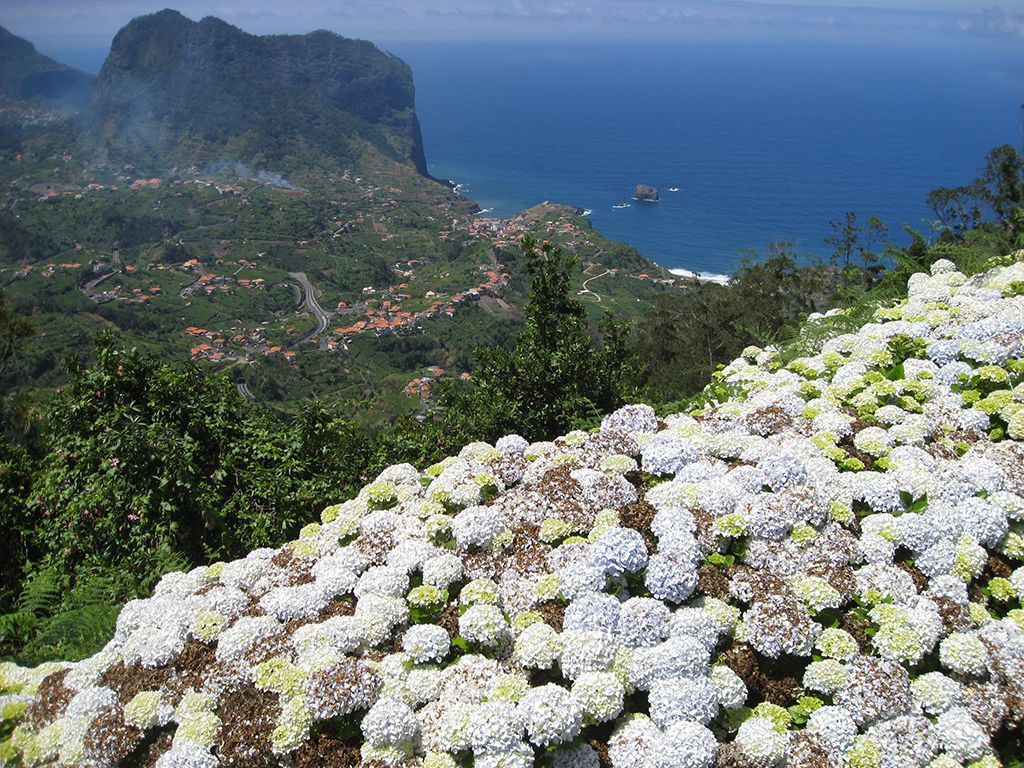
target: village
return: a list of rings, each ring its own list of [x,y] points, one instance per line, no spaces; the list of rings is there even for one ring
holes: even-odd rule
[[[108,254],[84,248],[80,242],[56,259],[18,266],[15,279],[67,277],[88,300],[98,305],[114,302],[156,309],[166,316],[181,314],[180,336],[191,360],[222,367],[231,364],[246,365],[268,357],[294,363],[306,349],[345,354],[355,338],[423,333],[424,321],[454,317],[459,310],[485,297],[501,298],[511,279],[500,254],[517,251],[523,235],[555,240],[569,249],[594,251],[591,235],[580,223],[579,210],[544,203],[509,219],[488,218],[455,201],[440,201],[424,214],[430,236],[466,254],[479,253],[482,262],[452,274],[439,265],[435,254],[405,245],[411,230],[391,213],[401,208],[402,188],[370,186],[346,173],[339,181],[350,186],[349,194],[330,201],[335,212],[323,233],[271,244],[300,251],[312,248],[331,254],[349,238],[372,252],[394,255],[411,250],[408,258],[390,262],[391,281],[364,285],[353,291],[340,291],[312,273],[292,272],[264,263],[260,240],[189,240],[188,257],[178,261],[162,256],[156,244],[129,252],[114,245]],[[197,177],[169,179],[123,175],[113,182],[87,181],[74,186],[34,185],[29,190],[40,201],[100,194],[126,188],[151,196],[153,211],[183,196],[210,206],[228,198],[245,207],[252,195],[273,186],[293,200],[304,194],[286,181],[224,180]],[[426,404],[438,380],[469,377],[469,373],[432,366],[405,384],[404,394]],[[593,261],[585,263],[580,298],[601,302],[596,282],[620,276],[619,269]],[[292,305],[244,297],[273,290],[291,289]],[[625,276],[671,286],[675,279],[641,273]],[[258,304],[274,308],[251,311]]]

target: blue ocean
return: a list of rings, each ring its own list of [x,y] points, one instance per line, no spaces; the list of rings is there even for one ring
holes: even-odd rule
[[[981,172],[987,150],[1005,143],[1022,146],[1021,105],[1024,101],[1024,44],[996,41],[965,41],[868,47],[862,44],[638,43],[392,44],[383,46],[412,65],[429,169],[434,176],[454,180],[492,216],[507,216],[547,199],[589,209],[592,222],[607,236],[630,244],[665,266],[716,274],[734,271],[744,256],[765,253],[770,243],[785,238],[806,256],[827,255],[828,222],[854,210],[862,218],[881,216],[895,242],[907,242],[903,223],[928,233],[931,216],[923,198],[933,187],[965,184]],[[641,181],[659,188],[660,203],[641,203],[630,198]]]

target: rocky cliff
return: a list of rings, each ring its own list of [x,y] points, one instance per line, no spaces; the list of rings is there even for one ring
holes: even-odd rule
[[[129,766],[400,765],[453,768],[458,765],[649,768],[1002,765],[996,757],[1020,756],[1024,693],[1024,393],[1023,251],[1003,265],[968,280],[945,260],[911,279],[909,299],[878,311],[869,325],[826,341],[819,353],[783,365],[772,350],[749,349],[720,373],[705,409],[658,418],[647,406],[629,406],[607,417],[599,430],[532,444],[512,434],[492,445],[474,444],[433,467],[392,466],[346,503],[330,507],[292,543],[235,561],[164,576],[151,598],[126,604],[110,644],[93,658],[30,669],[0,665],[0,709],[9,738],[0,746],[6,765]]]
[[[130,163],[141,169],[163,170],[228,160],[281,172],[313,167],[356,168],[382,160],[413,164],[420,173],[427,174],[416,111],[410,67],[365,41],[349,40],[324,30],[304,35],[254,36],[211,16],[195,23],[175,11],[167,10],[135,19],[118,33],[96,83],[96,99],[83,116],[79,143],[95,161],[109,164]]]

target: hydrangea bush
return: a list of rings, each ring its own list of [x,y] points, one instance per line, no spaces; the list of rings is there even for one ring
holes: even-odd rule
[[[0,663],[0,761],[3,765],[186,768],[261,765],[369,765],[616,768],[997,766],[1020,754],[1024,696],[1024,303],[1019,253],[1011,264],[967,280],[944,260],[910,280],[909,297],[855,332],[827,340],[819,354],[782,365],[772,350],[750,349],[716,376],[732,398],[660,420],[648,406],[628,406],[605,418],[600,429],[534,445],[511,435],[492,445],[477,443],[422,472],[408,465],[389,467],[352,501],[330,507],[292,543],[232,562],[164,576],[152,597],[125,605],[110,644],[90,659],[29,669]]]

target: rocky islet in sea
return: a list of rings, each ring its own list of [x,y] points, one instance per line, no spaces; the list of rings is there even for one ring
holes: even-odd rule
[[[659,192],[655,187],[645,184],[638,184],[635,189],[633,194],[633,198],[639,201],[656,202],[659,200]]]

